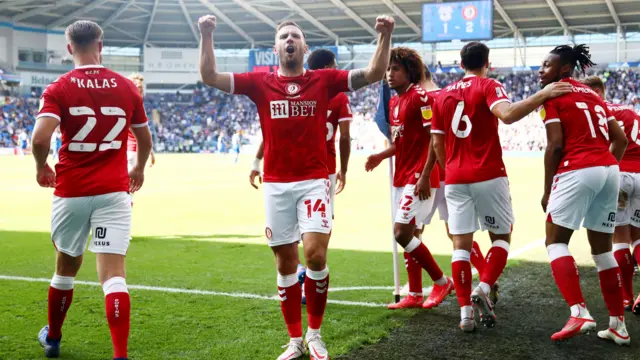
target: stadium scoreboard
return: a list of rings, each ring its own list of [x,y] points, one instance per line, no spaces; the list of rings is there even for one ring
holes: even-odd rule
[[[493,4],[491,0],[483,0],[479,1],[468,1],[456,2],[423,4],[422,13],[422,41],[430,43],[437,42],[443,42],[455,40],[488,40],[493,38]]]

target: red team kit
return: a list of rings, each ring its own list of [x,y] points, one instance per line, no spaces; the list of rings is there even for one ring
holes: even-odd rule
[[[545,202],[549,254],[555,282],[571,310],[570,322],[551,339],[563,340],[595,328],[595,322],[586,309],[574,260],[563,241],[551,241],[550,228],[577,230],[582,226],[609,242],[616,226],[640,226],[640,117],[627,107],[604,102],[590,87],[570,77],[558,75],[531,99],[512,104],[502,83],[486,77],[486,65],[471,66],[468,57],[462,56],[467,76],[441,89],[425,90],[420,79],[411,83],[389,101],[388,119],[396,164],[393,180],[396,241],[404,247],[409,277],[409,296],[420,294],[419,302],[389,308],[436,307],[455,289],[461,312],[461,330],[476,331],[476,314],[487,328],[495,326],[494,300],[490,295],[507,262],[515,219],[498,131],[499,117],[507,109],[514,112],[538,107],[551,144],[560,138],[559,147],[546,150],[545,165],[557,157],[557,163]],[[352,120],[348,93],[374,82],[358,70],[318,69],[287,76],[281,71],[266,73],[218,74],[205,84],[247,96],[257,105],[264,145],[265,237],[279,260],[277,282],[283,317],[291,340],[280,359],[296,359],[308,352],[313,360],[329,360],[328,351],[319,334],[327,302],[330,276],[325,257],[333,220],[336,165],[335,137],[340,122]],[[89,250],[97,254],[127,255],[131,229],[130,175],[126,153],[140,150],[129,130],[148,126],[141,94],[130,80],[98,64],[79,66],[50,85],[42,95],[38,120],[58,122],[63,136],[59,162],[56,166],[51,230],[52,242],[61,256],[81,257],[90,233]],[[597,335],[627,346],[630,340],[624,324],[624,306],[631,306],[633,292],[629,278],[619,279],[630,270],[610,249],[594,256],[603,294],[610,316],[609,328]],[[129,332],[130,300],[123,274],[102,280],[115,359],[126,359]],[[62,325],[73,295],[73,276],[56,274],[49,291],[49,323],[38,336],[47,356],[59,355]],[[452,255],[451,278],[445,275],[415,232],[429,223],[437,207],[456,246]],[[302,289],[294,270],[297,263],[285,258],[281,249],[296,249],[301,239],[314,245],[314,256],[308,256],[304,284],[308,329],[304,341],[301,309]],[[276,47],[289,61],[300,54],[304,39],[295,22],[279,27]],[[485,261],[473,241],[473,232],[487,229],[493,242]],[[429,298],[422,304],[421,269],[425,269],[435,283]],[[618,142],[621,127],[629,144],[620,162],[609,149]],[[215,30],[215,18],[204,18],[198,23],[204,38]],[[565,65],[563,51],[554,52],[546,67]],[[480,285],[472,289],[471,262],[480,274]],[[384,27],[394,22],[381,16],[376,26],[385,40]],[[640,245],[633,243],[635,256],[640,258]],[[408,228],[412,229],[408,237],[401,233]],[[418,196],[424,189],[427,199]],[[423,170],[433,165],[430,174]]]

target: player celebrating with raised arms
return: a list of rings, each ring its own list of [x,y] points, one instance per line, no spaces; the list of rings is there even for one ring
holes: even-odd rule
[[[546,101],[541,114],[547,133],[547,147],[545,153],[545,176],[542,206],[547,215],[546,230],[546,244],[555,281],[560,291],[571,310],[571,317],[563,329],[553,334],[551,340],[564,340],[585,332],[595,329],[596,323],[587,310],[580,286],[578,269],[567,245],[574,231],[579,229],[581,224],[586,228],[592,255],[598,271],[602,293],[610,315],[609,329],[598,332],[599,337],[611,340],[621,345],[627,345],[631,342],[624,323],[624,311],[620,269],[612,252],[612,236],[614,232],[620,176],[618,163],[624,153],[628,142],[625,135],[601,98],[590,88],[571,77],[577,67],[582,71],[593,65],[587,46],[566,46],[555,47],[545,58],[539,72],[541,85],[546,89],[553,83],[563,83],[572,85],[572,92],[564,96]]]
[[[489,49],[484,43],[470,42],[461,49],[461,67],[466,71],[463,79],[442,89],[436,101],[431,131],[434,149],[439,163],[445,168],[445,193],[449,214],[449,230],[453,237],[452,275],[461,312],[460,328],[467,333],[476,329],[475,313],[471,304],[479,310],[481,322],[488,327],[493,327],[496,321],[492,302],[488,296],[493,286],[503,271],[507,261],[514,219],[508,182],[498,134],[498,118],[507,124],[514,123],[533,111],[547,99],[570,91],[571,86],[566,84],[549,87],[522,101],[512,104],[504,88],[498,81],[486,78],[489,66]],[[472,280],[470,262],[474,232],[480,228],[488,230],[493,245],[487,254],[479,285],[472,291]]]
[[[140,189],[144,180],[144,168],[152,146],[151,134],[149,130],[141,95],[130,80],[100,65],[103,33],[99,25],[90,21],[77,21],[66,28],[67,47],[74,60],[75,68],[52,83],[43,93],[33,135],[33,152],[37,167],[37,182],[44,187],[55,187],[51,223],[51,237],[57,252],[56,269],[48,293],[48,324],[39,332],[38,339],[47,357],[58,357],[60,353],[61,329],[73,297],[74,279],[80,268],[89,232],[92,236],[88,248],[96,254],[98,276],[104,292],[107,318],[114,350],[113,359],[126,359],[130,324],[130,299],[125,278],[125,258],[129,243],[131,219],[130,193]],[[46,162],[51,136],[59,124],[62,134],[62,145],[55,173]],[[138,146],[136,163],[127,176],[127,132],[130,127],[137,140]]]
[[[383,78],[389,59],[391,36],[395,23],[391,17],[381,16],[376,19],[375,27],[379,34],[377,48],[368,68],[348,71],[332,69],[304,70],[304,54],[308,51],[303,30],[292,21],[283,22],[276,29],[274,52],[279,56],[280,66],[278,72],[233,74],[217,72],[212,36],[216,26],[216,17],[209,15],[200,18],[198,23],[201,34],[201,55],[200,72],[204,83],[231,94],[244,94],[257,104],[264,143],[264,185],[267,238],[276,258],[278,288],[281,301],[281,308],[291,339],[280,359],[295,359],[303,356],[307,346],[312,360],[328,360],[329,354],[319,334],[326,306],[329,282],[329,270],[326,265],[326,256],[332,224],[332,214],[329,194],[330,188],[327,165],[326,134],[327,111],[330,100],[339,93],[359,89]],[[296,274],[298,262],[298,234],[302,234],[305,260],[307,267],[305,285],[307,300],[308,329],[304,343],[302,337],[301,304],[301,291]]]
[[[640,211],[640,145],[638,128],[640,121],[640,115],[634,111],[633,107],[628,105],[616,104],[606,101],[606,95],[605,86],[601,78],[597,76],[591,76],[581,81],[586,85],[593,89],[605,102],[610,113],[614,116],[625,133],[628,140],[628,145],[619,165],[621,173],[620,180],[620,189],[618,197],[618,207],[616,215],[616,226],[613,238],[613,252],[622,276],[624,303],[625,310],[632,310],[636,315],[640,315],[640,295],[633,304],[633,285],[634,265],[631,251],[628,245],[632,245],[633,253],[636,261],[640,260],[640,219],[637,215]]]
[[[429,174],[431,188],[423,199],[419,198],[416,185],[426,163],[430,141],[429,133],[432,119],[432,108],[434,92],[428,92],[419,85],[425,76],[423,61],[415,50],[401,47],[392,49],[387,76],[388,85],[399,94],[390,99],[389,106],[392,145],[381,152],[370,156],[365,165],[365,170],[370,171],[379,165],[381,161],[395,155],[396,161],[393,183],[395,193],[394,202],[395,223],[394,228],[395,239],[405,250],[405,260],[409,273],[409,293],[400,303],[388,305],[390,309],[422,307],[428,309],[438,306],[453,289],[453,282],[445,276],[428,249],[415,234],[417,224],[421,226],[434,205],[435,189],[439,187],[439,173],[437,168]],[[422,289],[421,269],[415,269],[415,262],[427,271],[434,283],[433,289],[426,301],[423,300]]]

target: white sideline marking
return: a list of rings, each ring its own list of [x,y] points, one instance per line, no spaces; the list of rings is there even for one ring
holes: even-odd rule
[[[281,299],[277,296],[269,296],[247,293],[234,293],[192,289],[161,287],[142,285],[126,285],[131,289],[171,293],[191,294],[198,295],[220,296],[236,298],[252,299],[276,301]],[[354,287],[340,287],[330,288],[328,292],[358,291],[369,290],[394,290],[393,286],[358,286]],[[373,307],[386,307],[386,304],[367,302],[361,302],[337,300],[328,299],[328,303],[332,304],[350,306]],[[545,238],[542,238],[510,252],[509,258],[514,258],[535,248],[536,247],[544,244]],[[40,278],[0,275],[0,280],[16,281],[50,283],[50,278]],[[73,284],[93,286],[97,287],[102,286],[97,282],[75,280]],[[425,296],[429,295],[433,287],[429,287],[422,290]],[[472,272],[473,276],[477,274],[477,270],[473,267]]]
[[[152,291],[171,293],[176,293],[200,295],[220,296],[238,298],[265,300],[278,301],[281,299],[277,296],[269,296],[247,293],[237,293],[223,292],[203,290],[178,288],[160,287],[141,285],[128,285],[126,286],[130,289],[134,289]],[[383,307],[387,305],[379,303],[334,300],[328,299],[328,303],[333,304],[351,306],[374,307]],[[0,280],[32,282],[50,283],[51,279],[45,278],[39,278],[15,276],[0,275]],[[93,286],[97,287],[102,286],[97,282],[75,280],[74,284]],[[346,288],[335,288],[339,291]]]

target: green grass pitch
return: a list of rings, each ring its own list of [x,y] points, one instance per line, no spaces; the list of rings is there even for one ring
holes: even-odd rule
[[[156,289],[132,289],[132,322],[130,353],[131,359],[275,359],[288,339],[277,300],[272,299],[276,293],[274,259],[264,236],[264,212],[262,191],[256,191],[247,183],[252,156],[244,156],[236,166],[232,156],[208,155],[161,155],[155,167],[147,169],[145,186],[135,197],[132,240],[127,261],[127,282],[131,285],[145,285]],[[355,155],[352,159],[345,191],[336,197],[336,216],[329,254],[332,288],[393,286],[389,185],[386,162],[370,174],[364,171],[364,156]],[[54,250],[48,237],[52,190],[39,188],[36,183],[33,160],[29,157],[0,157],[1,178],[0,195],[0,276],[49,279],[54,271]],[[391,312],[378,305],[392,301],[391,289],[351,290],[331,292],[323,333],[333,357],[346,354],[385,338],[418,317],[428,322],[441,311],[457,311],[455,298],[451,297],[445,305],[429,314],[417,311]],[[43,355],[35,339],[38,331],[46,322],[46,282],[0,278],[0,359],[40,359]],[[539,204],[542,188],[543,170],[541,158],[506,158],[516,219],[512,247],[518,259],[535,262],[542,269],[548,269],[546,251],[540,241],[544,235],[544,215]],[[101,288],[90,284],[78,284],[63,332],[62,359],[108,359],[112,353],[105,319]],[[449,273],[451,246],[441,221],[426,228],[423,238],[445,271]],[[579,263],[592,264],[584,230],[574,235],[571,249]],[[77,280],[96,282],[95,257],[88,252]],[[485,253],[490,245],[486,233],[478,233],[477,237]],[[441,323],[448,331],[457,327],[457,321],[454,316]],[[201,290],[205,293],[167,292],[157,288]],[[219,293],[252,294],[257,298],[230,297]],[[568,313],[559,313],[557,326],[561,327]],[[550,296],[561,302],[558,291]],[[404,270],[400,269],[403,284],[406,279]],[[509,286],[527,286],[520,282]]]

